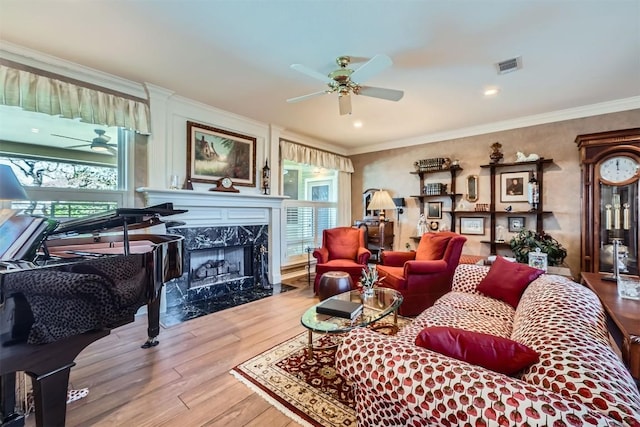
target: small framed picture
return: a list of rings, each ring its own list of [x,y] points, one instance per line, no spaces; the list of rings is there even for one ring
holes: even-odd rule
[[[508,217],[508,231],[511,232],[519,232],[523,230],[524,229],[525,221],[525,217]]]
[[[443,203],[441,202],[428,202],[427,205],[427,219],[441,219],[442,217],[442,207]]]
[[[429,223],[429,227],[430,231],[438,231],[440,226],[438,221],[430,221]]]
[[[528,202],[527,186],[530,176],[530,172],[526,171],[524,172],[514,172],[502,173],[500,178],[501,186],[500,198],[501,202]]]
[[[475,235],[484,235],[484,218],[474,217],[461,217],[460,220],[460,234]]]

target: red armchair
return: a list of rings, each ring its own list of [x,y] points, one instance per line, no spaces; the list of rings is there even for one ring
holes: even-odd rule
[[[365,246],[365,236],[364,229],[360,228],[344,227],[338,227],[330,229],[323,230],[323,240],[322,247],[314,249],[313,256],[317,259],[316,270],[316,275],[314,283],[314,292],[318,294],[318,287],[322,274],[331,271],[342,271],[348,273],[351,277],[354,284],[357,283],[362,273],[362,269],[367,267],[371,253]]]
[[[377,265],[378,274],[382,279],[379,285],[399,291],[405,299],[399,309],[399,314],[406,316],[413,316],[417,315],[430,306],[440,297],[451,290],[454,272],[459,262],[463,246],[466,241],[465,237],[452,232],[440,232],[438,233],[426,233],[422,236],[416,252],[406,252],[384,251],[382,255],[382,265]]]

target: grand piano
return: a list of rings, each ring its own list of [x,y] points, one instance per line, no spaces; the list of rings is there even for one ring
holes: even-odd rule
[[[24,251],[35,255],[33,259],[2,263],[0,267],[0,426],[5,427],[24,426],[24,414],[15,407],[15,371],[25,371],[31,379],[35,404],[36,426],[64,426],[69,375],[78,354],[91,343],[108,335],[112,329],[134,321],[135,314],[146,304],[148,323],[147,336],[141,347],[148,348],[158,345],[160,304],[160,292],[164,283],[182,275],[183,237],[166,233],[161,217],[185,212],[168,203],[140,209],[126,208],[54,225],[44,238],[37,242],[37,251]],[[162,228],[162,233],[146,234],[144,227]]]

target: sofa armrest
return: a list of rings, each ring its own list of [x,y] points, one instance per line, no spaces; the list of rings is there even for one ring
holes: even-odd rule
[[[403,266],[405,262],[415,259],[416,253],[415,251],[382,251],[381,261],[382,265],[388,266],[399,267]]]
[[[386,336],[366,328],[358,328],[351,331],[340,344],[336,353],[336,368],[343,377],[355,385],[356,411],[359,425],[481,425],[487,423],[505,425],[553,425],[557,422],[561,425],[578,425],[581,420],[593,425],[616,425],[615,421],[581,403],[520,380],[451,358],[415,345],[404,338]]]
[[[313,256],[317,259],[317,263],[319,264],[323,264],[327,262],[329,257],[328,249],[324,247],[319,247],[321,248],[315,248],[313,252]]]
[[[446,270],[448,265],[446,261],[442,260],[433,260],[431,261],[409,261],[404,264],[404,269],[405,277],[409,277],[410,275],[421,274],[431,274],[438,273],[442,272]]]

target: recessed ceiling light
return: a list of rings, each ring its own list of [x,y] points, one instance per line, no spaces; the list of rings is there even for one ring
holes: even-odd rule
[[[487,96],[493,96],[498,94],[499,90],[496,88],[488,88],[484,90],[484,95]]]
[[[32,128],[31,131],[32,133],[36,133],[36,134],[40,132],[41,131],[37,128]]]
[[[361,128],[363,125],[362,121],[358,120],[353,122],[353,126],[356,128]]]

